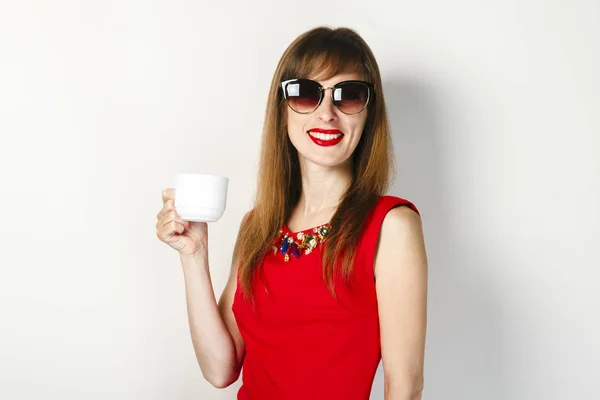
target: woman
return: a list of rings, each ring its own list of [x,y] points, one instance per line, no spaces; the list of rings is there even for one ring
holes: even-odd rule
[[[321,27],[305,32],[288,47],[278,64],[269,93],[254,208],[243,218],[234,250],[230,277],[217,305],[208,268],[207,224],[181,220],[174,209],[174,189],[163,191],[164,206],[157,216],[157,237],[179,251],[185,279],[189,321],[193,344],[204,377],[216,387],[224,388],[236,381],[243,367],[243,381],[237,399],[368,399],[378,363],[383,360],[386,400],[421,399],[426,324],[427,264],[420,217],[416,207],[408,200],[386,195],[393,159],[379,68],[369,47],[355,31],[345,28],[332,29]]]

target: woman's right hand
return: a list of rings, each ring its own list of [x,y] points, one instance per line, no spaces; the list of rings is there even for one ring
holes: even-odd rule
[[[182,255],[193,255],[201,249],[206,249],[207,245],[208,230],[206,222],[194,222],[182,220],[177,213],[174,205],[175,189],[171,188],[167,188],[162,193],[163,207],[157,215],[157,221],[156,226],[158,238],[176,250]]]

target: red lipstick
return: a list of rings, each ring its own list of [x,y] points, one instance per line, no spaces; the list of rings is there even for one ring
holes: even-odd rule
[[[344,135],[340,130],[336,129],[328,129],[312,128],[307,133],[308,135],[314,143],[320,146],[326,147],[333,146],[339,143],[343,139]],[[331,135],[339,135],[338,137],[332,138],[327,139],[314,137],[310,132]]]
[[[336,129],[329,129],[314,128],[309,130],[309,131],[314,132],[316,132],[328,134],[335,134],[342,133],[340,130]]]

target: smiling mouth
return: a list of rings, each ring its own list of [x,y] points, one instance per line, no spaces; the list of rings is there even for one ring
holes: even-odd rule
[[[343,139],[344,135],[343,133],[338,131],[334,133],[327,133],[311,131],[306,132],[314,143],[320,146],[325,147],[333,146],[337,144]]]
[[[312,137],[318,139],[327,141],[330,140],[334,140],[339,138],[344,135],[342,134],[344,133],[332,133],[334,134],[317,132],[312,131],[308,131],[308,134]]]

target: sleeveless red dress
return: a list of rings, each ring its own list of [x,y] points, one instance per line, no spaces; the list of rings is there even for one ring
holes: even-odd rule
[[[327,240],[309,254],[302,254],[299,258],[291,257],[285,263],[283,254],[270,252],[263,261],[264,281],[256,280],[254,288],[255,306],[245,299],[238,284],[232,308],[246,348],[242,372],[242,385],[238,392],[238,400],[368,400],[374,377],[381,358],[379,323],[373,265],[380,228],[387,211],[397,206],[408,206],[418,213],[414,204],[404,199],[391,196],[382,196],[367,217],[357,251],[353,278],[347,287],[340,278],[336,283],[337,300],[333,298],[322,277],[321,251]],[[283,230],[294,235],[288,228],[284,225]],[[313,229],[302,231],[307,234]]]

